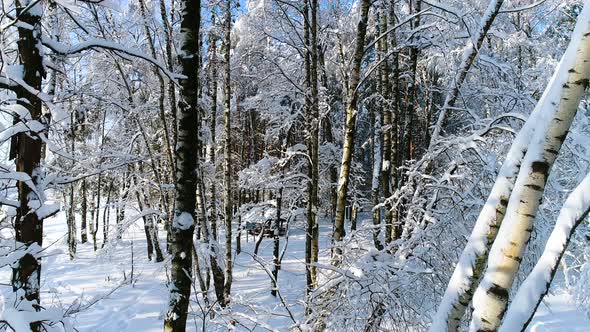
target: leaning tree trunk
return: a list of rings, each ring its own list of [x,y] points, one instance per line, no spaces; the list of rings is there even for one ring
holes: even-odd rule
[[[500,10],[504,0],[491,0],[485,12],[480,21],[480,28],[474,39],[472,39],[463,53],[462,60],[457,70],[456,74],[451,81],[449,85],[449,92],[448,92],[431,136],[428,148],[428,153],[432,152],[435,144],[438,140],[443,126],[446,119],[448,110],[453,108],[458,97],[460,89],[466,77],[468,72],[477,56],[482,45],[487,36],[487,34]]]
[[[543,298],[548,292],[552,281],[558,269],[559,264],[576,229],[586,218],[590,211],[590,172],[568,197],[563,206],[558,217],[554,228],[547,242],[544,252],[529,275],[522,284],[511,303],[500,329],[500,332],[525,331]]]
[[[41,260],[33,254],[38,251],[31,247],[42,246],[43,230],[42,224],[43,216],[40,216],[31,208],[43,204],[44,197],[38,197],[24,181],[17,181],[19,205],[16,210],[15,229],[15,239],[27,249],[27,253],[20,258],[17,264],[13,264],[11,283],[14,292],[18,292],[20,300],[30,301],[33,308],[40,308],[40,296]],[[18,58],[20,62],[24,82],[35,91],[41,91],[42,80],[45,75],[41,45],[41,19],[43,12],[43,4],[38,2],[32,5],[33,8],[28,8],[29,1],[16,0],[16,17],[22,23],[18,28]],[[16,134],[12,142],[10,159],[15,158],[16,171],[28,174],[35,186],[43,181],[43,172],[40,165],[43,143],[34,132]],[[42,102],[36,95],[23,87],[18,87],[16,91],[18,103],[28,110],[33,121],[44,122],[42,118]],[[31,323],[31,330],[36,331],[40,330],[41,326],[40,322]]]
[[[447,287],[431,328],[431,332],[448,330],[456,331],[467,306],[471,300],[474,291],[477,286],[486,261],[489,249],[495,238],[499,227],[502,222],[512,187],[517,174],[520,168],[520,162],[527,149],[528,136],[535,128],[531,125],[525,125],[517,136],[503,165],[488,199],[477,220],[472,233],[455,269],[449,285],[462,285],[458,287]],[[463,54],[461,63],[455,76],[451,82],[450,88],[430,139],[427,154],[432,152],[441,132],[448,109],[453,107],[465,78],[479,51],[503,3],[503,0],[491,0],[485,12],[480,21],[480,28],[475,39],[475,44],[471,41]],[[532,113],[529,121],[535,119]]]
[[[537,106],[542,111],[542,119],[536,123],[537,128],[530,142],[529,148],[524,158],[506,210],[506,216],[491,250],[485,275],[474,296],[473,304],[474,310],[471,326],[471,330],[484,331],[497,330],[507,306],[510,290],[517,273],[532,230],[537,211],[543,196],[544,189],[551,169],[569,130],[590,79],[590,3],[586,5],[579,17],[569,45],[552,79]]]
[[[178,107],[179,111],[177,118],[178,136],[175,152],[176,162],[176,192],[174,218],[170,228],[171,239],[170,244],[171,263],[170,272],[171,272],[169,289],[170,293],[169,304],[164,323],[164,330],[172,332],[185,331],[192,280],[192,259],[194,224],[194,213],[196,205],[196,189],[197,179],[194,171],[197,165],[197,157],[194,150],[198,146],[197,125],[198,100],[195,93],[198,88],[198,41],[201,5],[200,0],[181,0],[181,34],[179,58],[183,78],[179,80],[181,96]]]
[[[360,81],[361,62],[363,56],[369,9],[371,5],[371,1],[367,0],[362,0],[361,5],[361,12],[360,19],[358,23],[354,55],[348,87],[345,126],[345,132],[340,172],[338,183],[335,221],[333,237],[335,247],[333,253],[333,264],[339,265],[343,251],[339,244],[345,236],[344,221],[351,164],[353,159],[354,145],[356,130],[357,107],[358,93],[357,89]]]

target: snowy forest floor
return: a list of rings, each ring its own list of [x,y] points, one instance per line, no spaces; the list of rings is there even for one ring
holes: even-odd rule
[[[156,263],[147,260],[145,236],[141,219],[128,229],[120,241],[94,252],[92,243],[78,244],[76,259],[70,261],[67,252],[65,216],[63,212],[44,222],[44,245],[63,252],[43,259],[42,298],[45,305],[59,305],[67,308],[74,302],[86,305],[100,299],[94,304],[74,316],[74,326],[80,331],[161,331],[163,318],[168,298],[165,263]],[[270,278],[259,263],[253,259],[254,242],[252,236],[247,243],[244,235],[242,242],[242,253],[234,259],[234,280],[232,290],[232,315],[217,315],[213,321],[207,318],[205,329],[209,331],[224,330],[231,317],[238,322],[237,331],[265,331],[269,330],[286,331],[292,322],[280,301],[270,295]],[[279,279],[281,293],[296,319],[302,319],[305,288],[304,251],[305,247],[305,235],[302,229],[291,229],[289,233],[289,246],[282,263]],[[530,331],[588,331],[590,320],[582,311],[576,310],[566,293],[557,293],[546,298],[530,327]],[[320,255],[322,264],[328,262],[331,226],[326,220],[320,227],[321,234]],[[192,313],[186,325],[190,331],[202,331],[202,312],[193,300]],[[272,239],[264,239],[260,247],[259,258],[270,266],[273,244]],[[0,282],[8,283],[9,273],[5,269],[0,275]],[[160,239],[163,251],[165,243],[165,233],[160,231]],[[133,285],[126,281],[130,280],[133,265]],[[98,236],[99,249],[102,242],[102,236]],[[285,239],[281,238],[281,251]],[[2,287],[3,291],[9,291],[8,287]]]

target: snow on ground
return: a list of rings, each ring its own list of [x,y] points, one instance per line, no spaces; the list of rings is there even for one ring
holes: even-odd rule
[[[539,307],[527,331],[534,332],[585,332],[590,331],[590,317],[581,310],[576,308],[570,295],[564,292],[557,292],[556,294],[547,296]]]
[[[94,252],[92,243],[78,244],[76,260],[70,261],[67,251],[65,214],[62,212],[44,222],[44,247],[50,246],[54,249],[61,249],[62,254],[43,259],[42,284],[42,300],[44,305],[60,305],[66,308],[76,300],[84,305],[103,297],[89,308],[75,315],[73,324],[80,331],[161,331],[168,297],[165,263],[156,263],[148,260],[142,219],[138,220],[114,246],[106,246],[102,250],[102,219],[98,235],[98,251]],[[270,263],[272,259],[273,240],[265,238],[260,245],[258,262],[253,259],[254,241],[253,236],[242,236],[242,253],[234,259],[234,274],[232,290],[233,316],[239,323],[237,330],[253,329],[268,330],[260,326],[286,331],[293,322],[281,302],[270,295],[270,279],[260,262]],[[303,298],[305,290],[305,271],[304,267],[305,233],[299,229],[290,229],[288,249],[283,259],[279,276],[280,292],[293,315],[299,319],[303,312]],[[193,314],[187,323],[188,331],[202,331],[202,312],[193,300],[192,306]],[[230,319],[217,314],[213,324],[208,317],[206,321],[206,330],[224,329]],[[328,258],[329,237],[322,236],[320,256]],[[5,270],[0,273],[0,283],[9,283],[10,273]],[[165,232],[160,231],[161,248],[165,251]],[[321,228],[321,232],[327,233],[332,230],[329,225]],[[133,266],[133,284],[129,284]],[[281,251],[284,245],[284,238],[281,238]],[[2,287],[2,291],[9,291],[10,287]],[[210,298],[215,299],[212,292]]]
[[[65,216],[62,212],[44,222],[44,246],[63,250],[62,254],[43,259],[42,285],[44,305],[60,305],[67,308],[76,300],[86,305],[100,299],[88,308],[74,315],[73,324],[80,331],[120,332],[129,331],[161,331],[168,296],[165,264],[148,261],[142,220],[137,221],[115,245],[100,249],[102,242],[102,227],[98,233],[99,250],[95,253],[91,243],[78,243],[77,258],[71,262],[67,253]],[[253,330],[258,331],[286,331],[292,322],[282,303],[270,295],[270,278],[260,264],[251,257],[254,247],[253,237],[249,236],[249,242],[244,236],[242,242],[242,254],[235,258],[234,269],[232,317],[238,322],[237,331]],[[302,319],[305,288],[304,254],[305,244],[305,235],[302,229],[290,229],[288,249],[283,260],[279,276],[281,294],[296,319]],[[567,295],[549,296],[541,307],[529,329],[533,332],[589,331],[590,321],[584,313],[575,309]],[[320,226],[320,255],[323,263],[328,263],[331,225],[326,222]],[[202,331],[202,312],[193,300],[192,306],[193,314],[187,323],[188,331]],[[229,320],[228,315],[217,315],[213,321],[207,318],[205,327],[207,331],[225,330]],[[268,264],[272,259],[273,241],[265,238],[260,247],[259,258]],[[0,273],[0,283],[9,283],[9,273],[5,270]],[[160,231],[161,246],[164,251],[165,233]],[[2,291],[9,291],[10,287],[1,287]],[[134,283],[129,284],[132,272]],[[285,242],[281,237],[281,250]]]

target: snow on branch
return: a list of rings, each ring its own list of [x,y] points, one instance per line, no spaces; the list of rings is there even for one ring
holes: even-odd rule
[[[171,80],[176,83],[177,78],[178,80],[186,77],[184,75],[173,73],[166,68],[166,65],[138,50],[131,49],[117,43],[105,40],[94,38],[80,43],[76,45],[68,45],[52,39],[46,36],[42,36],[42,44],[62,56],[70,55],[80,53],[87,50],[98,49],[107,49],[113,51],[119,52],[142,59],[154,65]]]

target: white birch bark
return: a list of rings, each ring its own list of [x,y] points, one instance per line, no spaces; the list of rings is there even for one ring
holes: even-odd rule
[[[504,320],[500,328],[500,332],[524,331],[530,322],[541,301],[548,291],[557,270],[562,257],[577,227],[587,216],[590,211],[590,172],[567,198],[557,219],[556,224],[548,240],[542,255],[529,275],[520,287],[509,307]]]
[[[533,227],[533,223],[542,198],[547,178],[576,113],[581,99],[588,85],[590,74],[590,1],[586,1],[585,8],[580,14],[569,45],[553,77],[536,108],[540,110],[540,117],[535,124],[537,128],[531,140],[508,204],[505,220],[491,249],[486,272],[474,296],[473,302],[474,312],[470,327],[471,331],[495,331],[499,326],[507,306],[510,289],[515,278]]]
[[[529,141],[535,130],[542,112],[548,109],[539,106],[551,103],[546,100],[548,94],[544,94],[521,130],[516,137],[500,170],[490,194],[477,220],[472,233],[451,278],[430,329],[431,332],[444,331],[456,331],[467,306],[470,302],[484,267],[490,247],[496,237],[497,231],[503,220],[516,177],[520,169],[522,159],[527,151]]]

